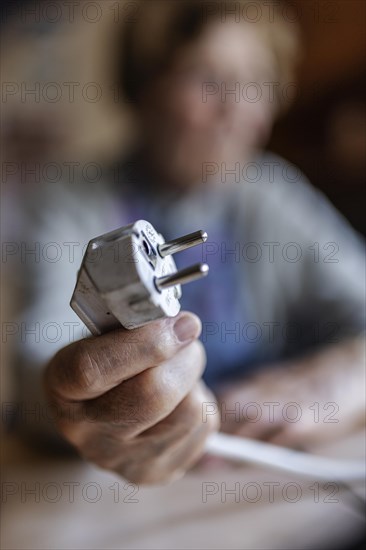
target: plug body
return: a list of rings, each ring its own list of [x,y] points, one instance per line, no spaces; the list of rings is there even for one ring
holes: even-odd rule
[[[144,220],[139,221],[92,239],[89,243],[79,271],[76,285],[71,300],[70,305],[93,334],[99,335],[122,326],[127,329],[133,329],[163,317],[173,317],[180,311],[181,283],[206,275],[209,268],[201,263],[178,273],[172,254],[205,241],[208,235],[200,231],[166,243],[162,235],[158,233],[150,223]]]

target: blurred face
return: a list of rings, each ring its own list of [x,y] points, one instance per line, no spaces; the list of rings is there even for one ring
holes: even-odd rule
[[[272,125],[274,106],[267,87],[262,84],[275,80],[274,64],[271,52],[255,29],[255,25],[245,25],[232,22],[218,22],[207,26],[200,38],[179,51],[169,72],[152,85],[142,98],[141,109],[145,137],[150,158],[158,172],[169,182],[178,185],[192,185],[201,183],[203,164],[209,162],[233,164],[250,160],[255,150],[266,142]]]

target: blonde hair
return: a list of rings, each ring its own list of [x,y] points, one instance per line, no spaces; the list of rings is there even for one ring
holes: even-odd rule
[[[235,1],[221,0],[215,2],[204,0],[140,0],[137,5],[136,15],[133,21],[125,22],[122,37],[122,61],[119,67],[122,89],[130,101],[138,102],[141,92],[160,75],[167,71],[178,49],[199,37],[206,26],[213,21],[224,20],[230,17],[239,23],[256,24],[258,30],[274,55],[279,83],[284,84],[294,79],[294,73],[300,54],[299,28],[294,19],[290,19],[288,7],[283,2],[263,0],[239,0]],[[249,11],[256,7],[255,18]],[[285,107],[279,96],[279,106]]]

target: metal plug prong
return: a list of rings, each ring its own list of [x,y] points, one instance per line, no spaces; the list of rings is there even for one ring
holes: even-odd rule
[[[179,238],[171,240],[162,244],[158,245],[157,249],[161,257],[165,257],[169,255],[174,254],[178,252],[183,251],[189,248],[203,243],[207,241],[208,236],[206,232],[201,230],[189,234]]]
[[[176,285],[184,284],[198,279],[203,277],[207,275],[209,271],[209,266],[206,264],[197,264],[171,274],[154,279],[156,286],[160,291]]]

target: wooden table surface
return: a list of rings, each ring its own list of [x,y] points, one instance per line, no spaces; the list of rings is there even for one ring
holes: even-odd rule
[[[2,470],[2,515],[1,548],[6,549],[174,549],[272,549],[343,548],[347,546],[347,541],[359,535],[364,527],[364,517],[356,497],[339,486],[284,474],[253,466],[235,466],[226,463],[198,468],[190,472],[182,479],[168,486],[138,488],[110,473],[96,468],[77,459],[52,459],[30,453],[16,440],[5,445]],[[365,433],[359,433],[341,442],[316,451],[331,456],[360,458],[364,455]],[[363,483],[353,486],[356,492],[365,498],[365,487]]]

